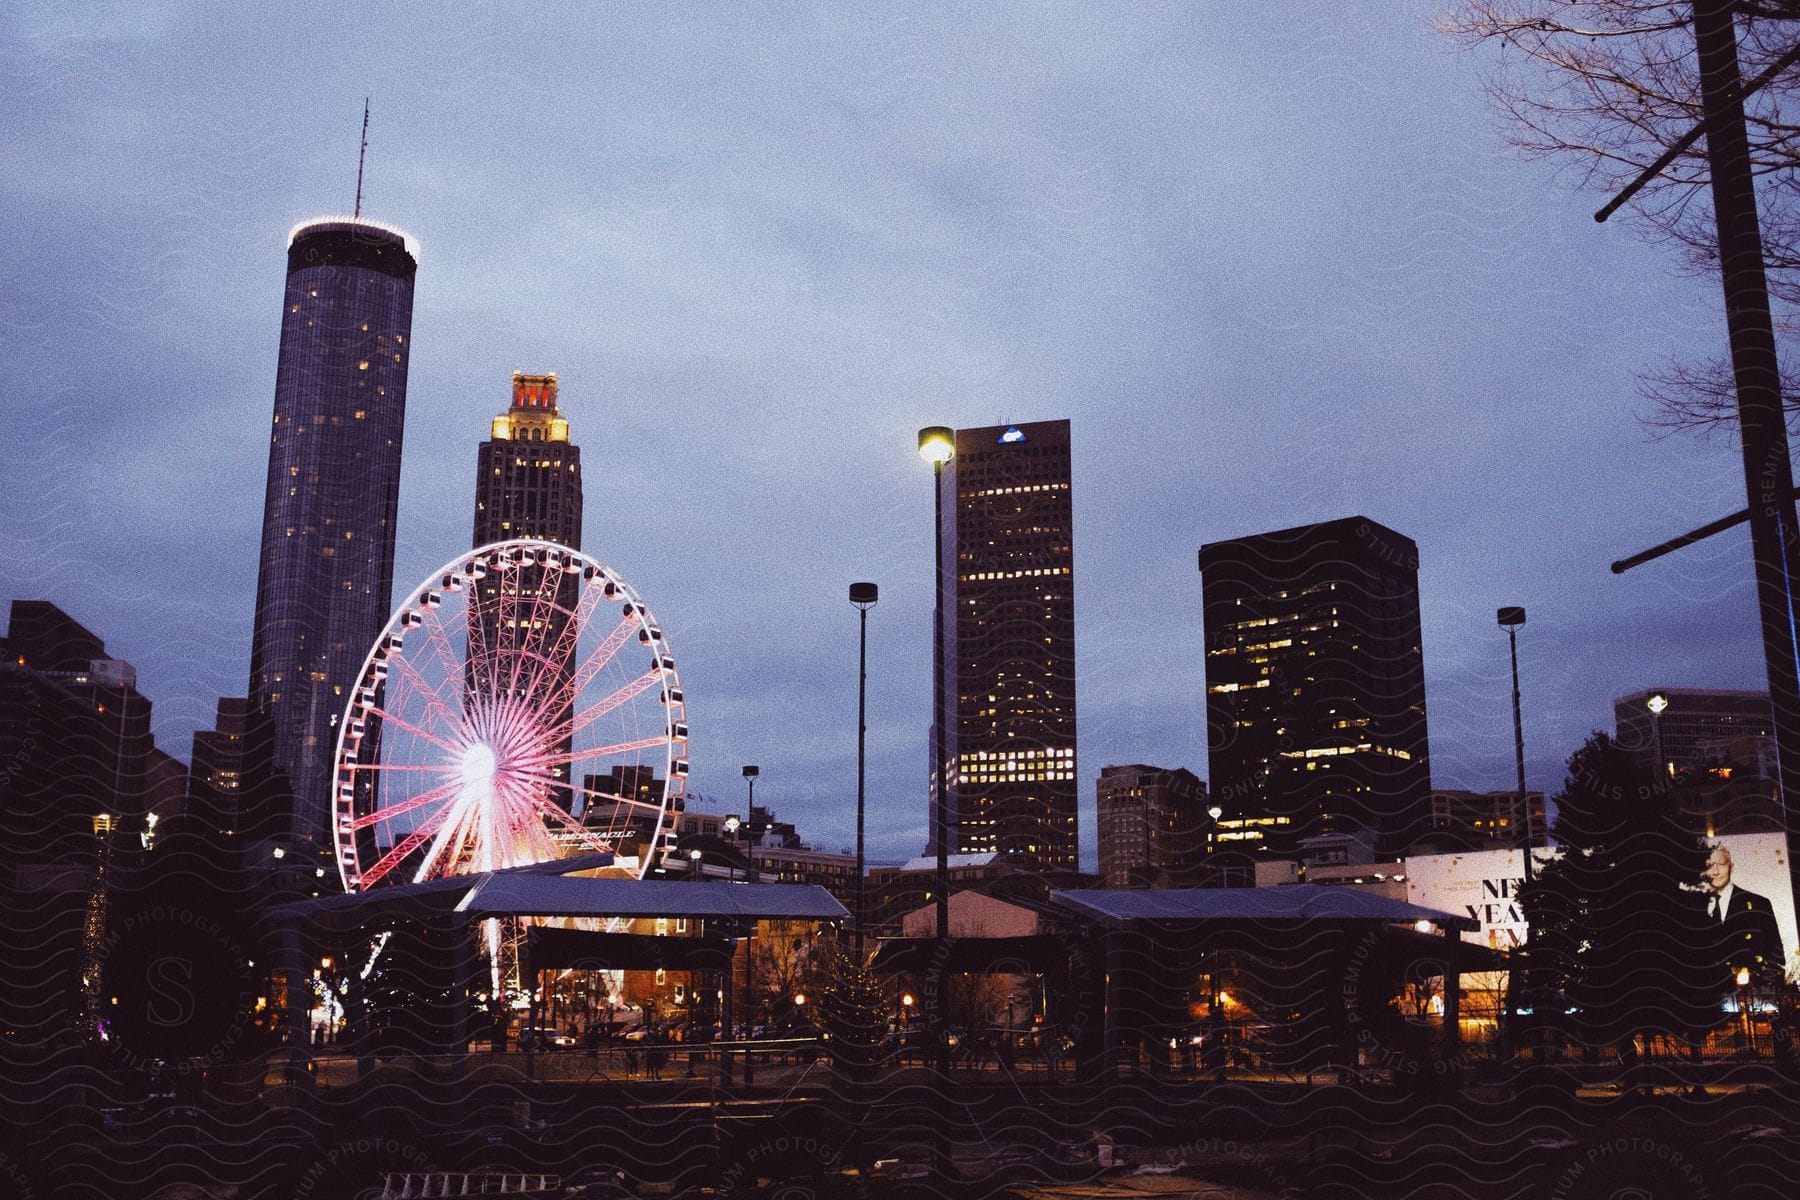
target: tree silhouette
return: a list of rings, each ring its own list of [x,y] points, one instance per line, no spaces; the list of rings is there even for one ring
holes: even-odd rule
[[[1596,195],[1615,196],[1703,121],[1691,0],[1458,0],[1458,8],[1438,22],[1441,29],[1462,41],[1496,50],[1485,86],[1514,144],[1532,155],[1568,162]],[[1757,185],[1765,263],[1778,336],[1787,341],[1800,330],[1800,140],[1792,112],[1800,99],[1800,71],[1779,71],[1744,103],[1751,162]],[[1621,214],[1654,240],[1677,244],[1689,270],[1710,276],[1718,271],[1717,231],[1712,216],[1705,140],[1687,146],[1637,194]],[[1736,431],[1736,392],[1729,363],[1723,357],[1703,362],[1673,362],[1640,378],[1641,389],[1655,407],[1646,424],[1661,430]],[[1735,6],[1740,59],[1747,84],[1778,65],[1800,41],[1800,4],[1792,0],[1742,0]],[[1783,372],[1783,391],[1791,425],[1800,413],[1800,381]]]
[[[1711,942],[1695,887],[1707,854],[1701,839],[1682,828],[1672,794],[1635,758],[1604,733],[1595,732],[1570,758],[1552,833],[1564,852],[1523,889],[1520,897],[1531,927],[1530,955],[1533,991],[1541,998],[1560,989],[1575,1010],[1571,1022],[1576,1037],[1590,1047],[1618,1043],[1630,1056],[1636,1035],[1691,1035],[1717,1022],[1720,1016]]]

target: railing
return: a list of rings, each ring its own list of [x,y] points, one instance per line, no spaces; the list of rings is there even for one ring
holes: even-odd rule
[[[426,1173],[387,1173],[380,1200],[423,1200],[434,1197],[505,1195],[552,1195],[562,1193],[562,1181],[559,1175],[530,1174],[438,1172]]]

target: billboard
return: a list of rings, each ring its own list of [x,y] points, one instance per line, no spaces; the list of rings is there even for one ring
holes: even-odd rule
[[[1726,911],[1719,920],[1758,931],[1756,937],[1768,939],[1771,956],[1790,964],[1795,962],[1800,940],[1789,873],[1785,834],[1779,833],[1731,834],[1705,840],[1712,852],[1707,871],[1688,886],[1697,908],[1709,907],[1716,891],[1725,897]],[[1517,849],[1413,856],[1405,860],[1407,899],[1411,903],[1475,919],[1479,929],[1464,933],[1464,939],[1504,951],[1525,944],[1529,931],[1517,899],[1524,877],[1523,854]],[[1551,862],[1557,851],[1534,850],[1534,863]]]
[[[1410,903],[1477,920],[1479,929],[1464,933],[1463,938],[1498,950],[1510,950],[1525,943],[1528,931],[1524,915],[1518,904],[1518,891],[1524,880],[1523,854],[1518,850],[1493,850],[1413,856],[1405,860],[1407,899]],[[1550,856],[1547,851],[1534,851],[1540,862]]]

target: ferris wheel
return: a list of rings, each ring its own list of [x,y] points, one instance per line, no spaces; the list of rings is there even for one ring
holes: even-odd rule
[[[527,865],[580,854],[611,852],[617,857],[609,873],[640,877],[672,850],[688,772],[686,711],[678,675],[661,628],[635,589],[603,564],[569,547],[541,540],[510,540],[481,547],[446,564],[400,604],[368,655],[339,724],[332,789],[337,862],[347,891]]]

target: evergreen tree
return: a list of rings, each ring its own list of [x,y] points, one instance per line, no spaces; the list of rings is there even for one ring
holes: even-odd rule
[[[826,947],[817,980],[822,1031],[828,1035],[832,1058],[854,1078],[866,1077],[878,1063],[887,1022],[887,1002],[878,978],[850,954],[843,945],[833,942]]]
[[[1647,768],[1604,733],[1595,732],[1570,758],[1552,832],[1563,853],[1521,892],[1530,928],[1531,999],[1540,1006],[1573,1007],[1573,1034],[1588,1047],[1620,1043],[1629,1057],[1636,1035],[1693,1035],[1721,1018],[1715,961],[1696,887],[1707,854],[1701,839],[1682,828],[1672,794]]]

